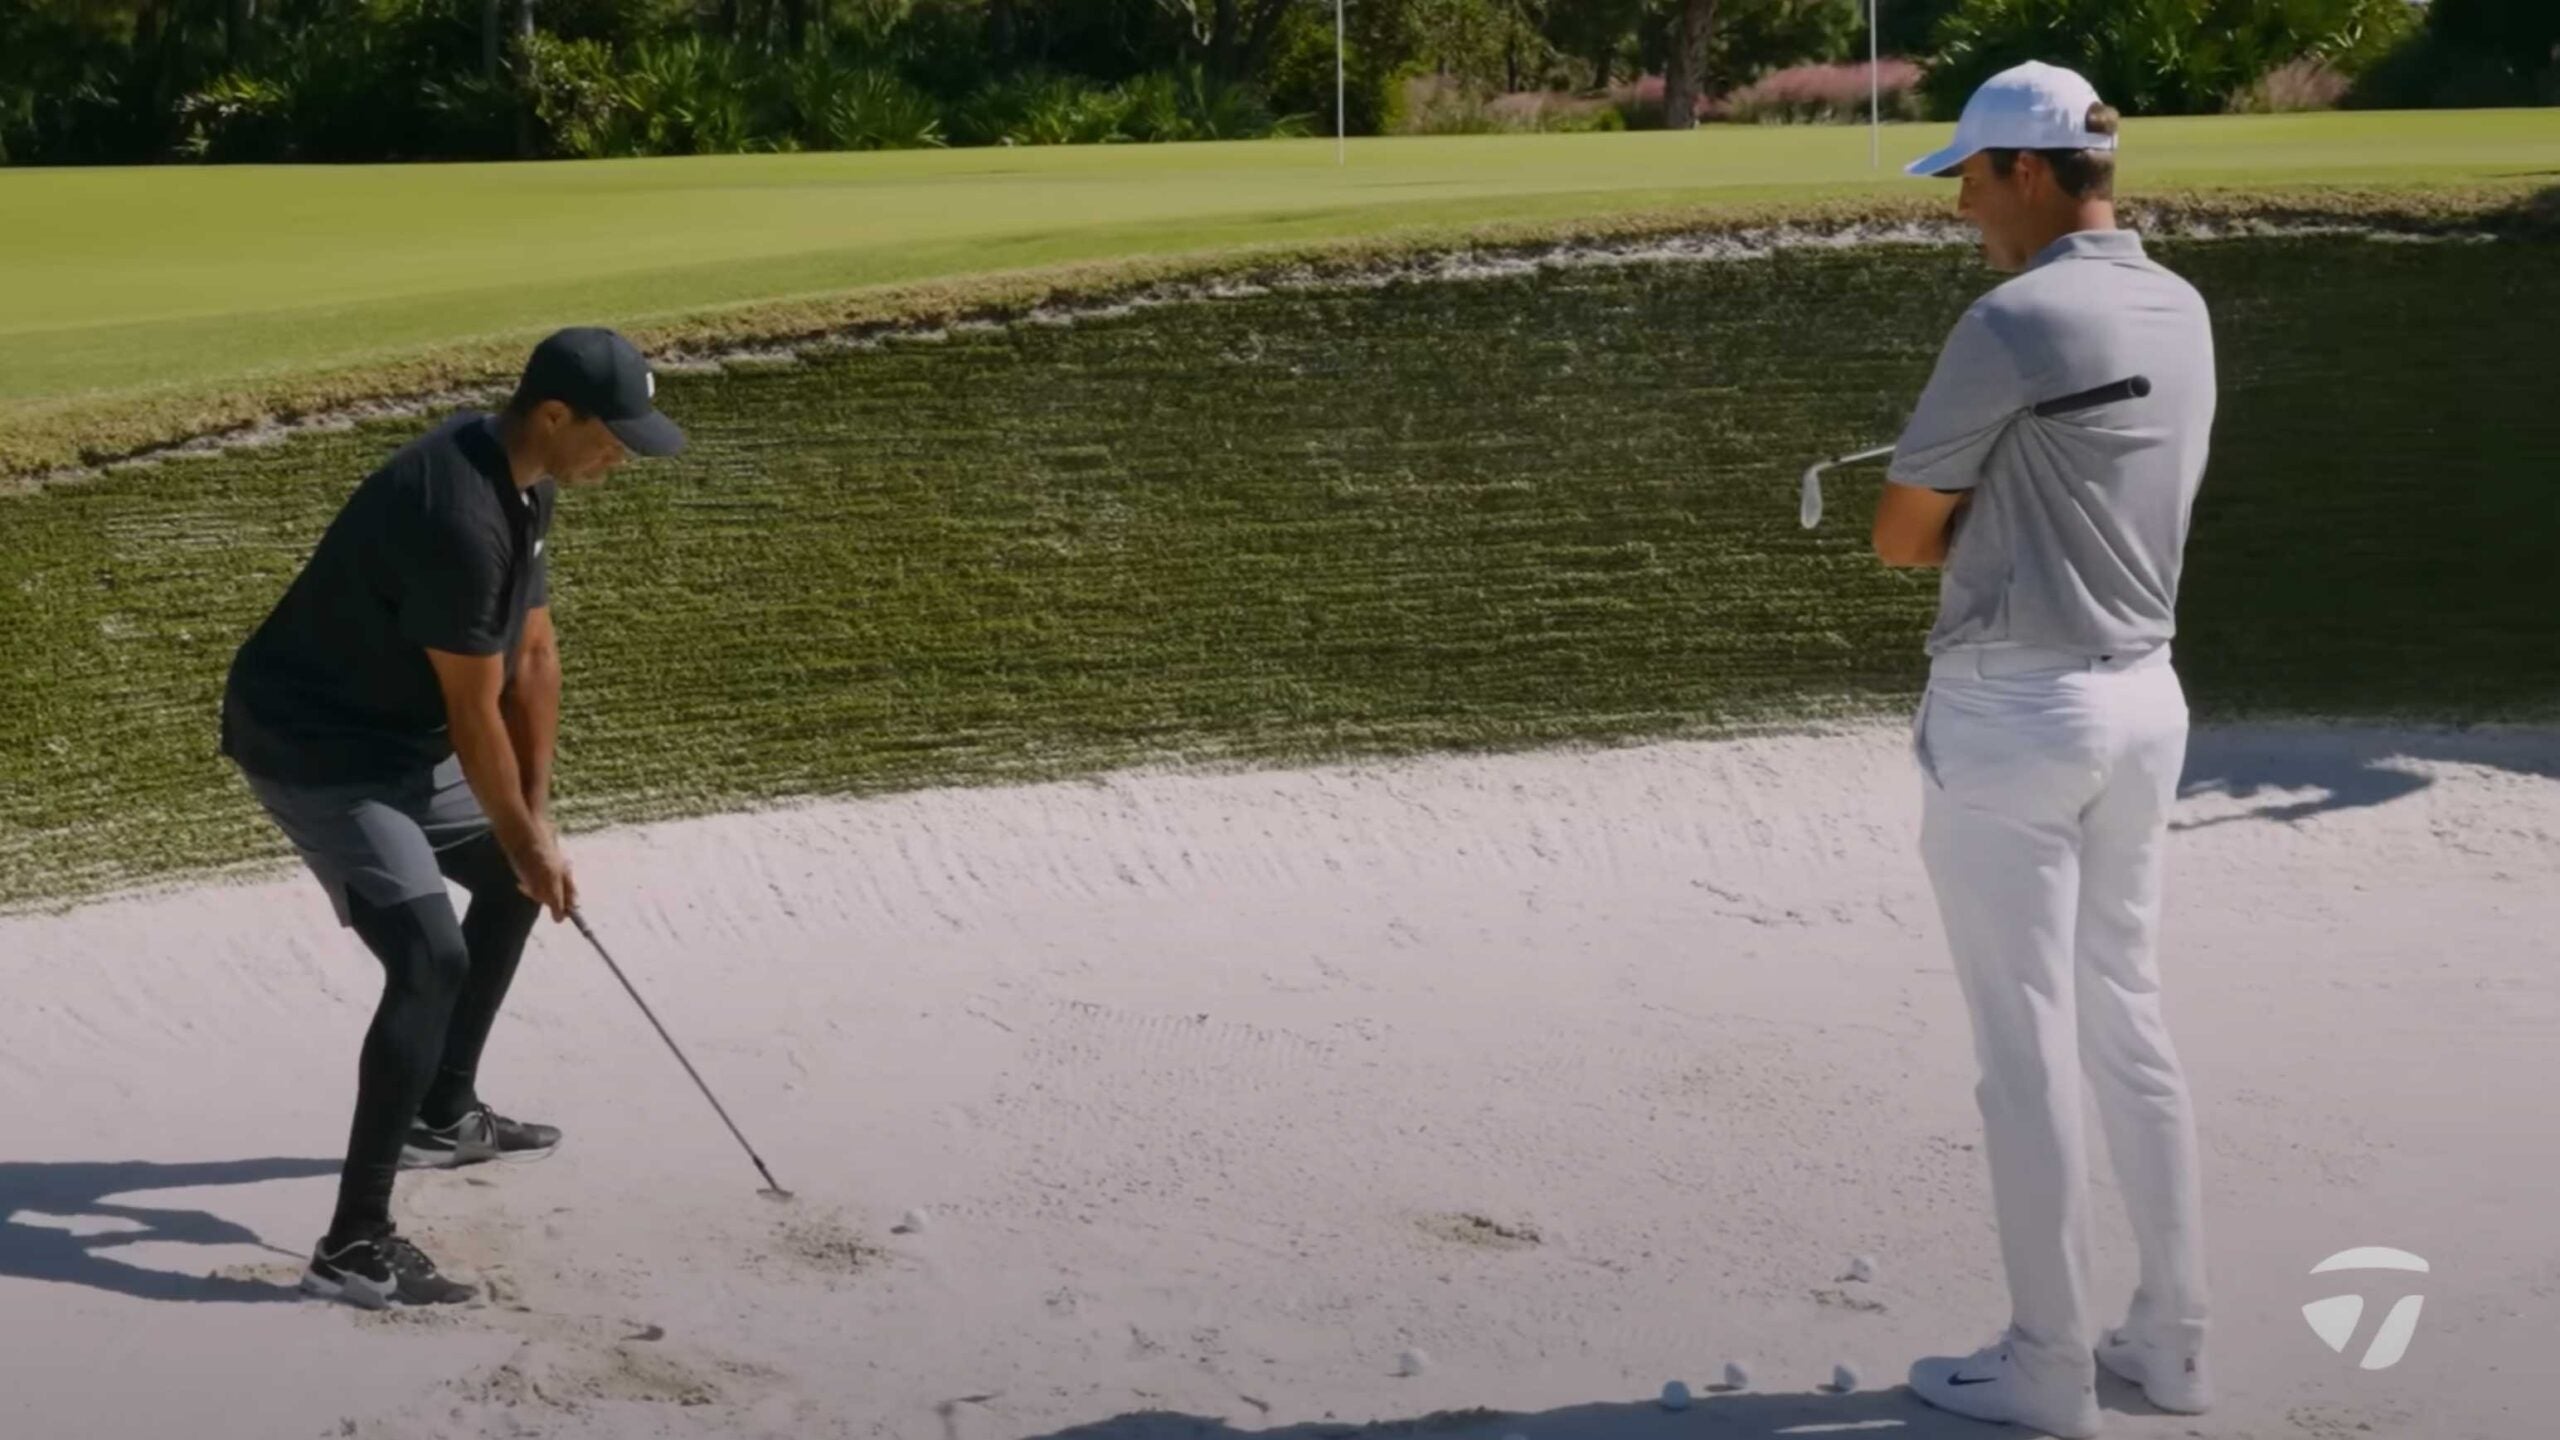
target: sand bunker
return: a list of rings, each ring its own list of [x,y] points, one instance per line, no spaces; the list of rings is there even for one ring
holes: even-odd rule
[[[404,1180],[403,1224],[493,1295],[472,1311],[380,1318],[296,1299],[286,1286],[323,1221],[374,970],[298,874],[0,921],[0,1432],[13,1440],[900,1435],[940,1440],[1416,1432],[1544,1439],[1790,1431],[1974,1437],[1891,1390],[1913,1353],[1980,1342],[2004,1317],[1962,1011],[1912,845],[1918,799],[1900,732],[941,793],[614,831],[573,844],[590,917],[799,1201],[780,1206],[573,931],[542,929],[483,1077],[493,1102],[568,1130],[552,1160]],[[2110,1387],[2116,1435],[2514,1437],[2548,1429],[2541,1354],[2560,1327],[2560,1138],[2548,1100],[2560,1080],[2560,736],[2298,730],[2201,734],[2173,846],[2169,1002],[2202,1109],[2225,1406],[2202,1420],[2159,1416]],[[2425,1318],[2403,1363],[2366,1373],[2310,1331],[2300,1307],[2364,1280],[2372,1313],[2423,1287]],[[2326,1255],[2386,1244],[2428,1257],[2428,1275],[2310,1276]],[[2102,1168],[2100,1269],[2112,1298],[2131,1283],[2129,1248]],[[1677,1417],[1651,1401],[1674,1378],[1700,1393]],[[1868,1388],[1823,1391],[1841,1362]]]

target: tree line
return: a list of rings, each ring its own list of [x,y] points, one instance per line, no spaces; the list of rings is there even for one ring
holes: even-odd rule
[[[531,158],[1223,139],[1332,131],[1336,108],[1333,0],[7,0],[0,4],[0,164]],[[2504,105],[2560,102],[2560,2],[2534,0],[1880,0],[1880,50],[1904,62],[1888,71],[1892,115],[1947,117],[1982,75],[2031,56],[2076,66],[2133,115],[2347,105]],[[1513,128],[1689,127],[1702,121],[1842,118],[1864,112],[1867,38],[1864,0],[1347,0],[1347,125],[1354,134]]]

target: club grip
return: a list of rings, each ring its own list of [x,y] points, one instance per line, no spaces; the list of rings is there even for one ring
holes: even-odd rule
[[[2033,407],[2033,413],[2040,417],[2049,417],[2082,411],[2118,401],[2146,397],[2151,393],[2152,385],[2146,376],[2134,375],[2111,383],[2039,403]]]

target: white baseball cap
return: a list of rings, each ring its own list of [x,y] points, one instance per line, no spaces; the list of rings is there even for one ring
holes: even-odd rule
[[[1997,74],[1985,82],[1967,100],[1952,144],[1905,166],[1906,175],[1940,178],[1956,170],[1969,156],[1987,149],[2115,150],[2116,136],[2091,133],[2086,127],[2087,115],[2100,100],[2093,86],[2075,71],[2032,60]]]

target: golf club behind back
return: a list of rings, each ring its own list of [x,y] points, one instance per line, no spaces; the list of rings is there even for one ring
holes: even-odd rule
[[[2089,410],[2117,401],[2146,397],[2151,391],[2151,383],[2146,376],[2134,375],[2111,383],[2035,404],[2018,412],[2047,418]],[[1807,529],[1817,528],[1822,517],[1824,504],[1819,477],[1827,470],[1889,457],[1897,447],[1888,444],[1816,462],[1805,471],[1800,484],[1800,524]]]

